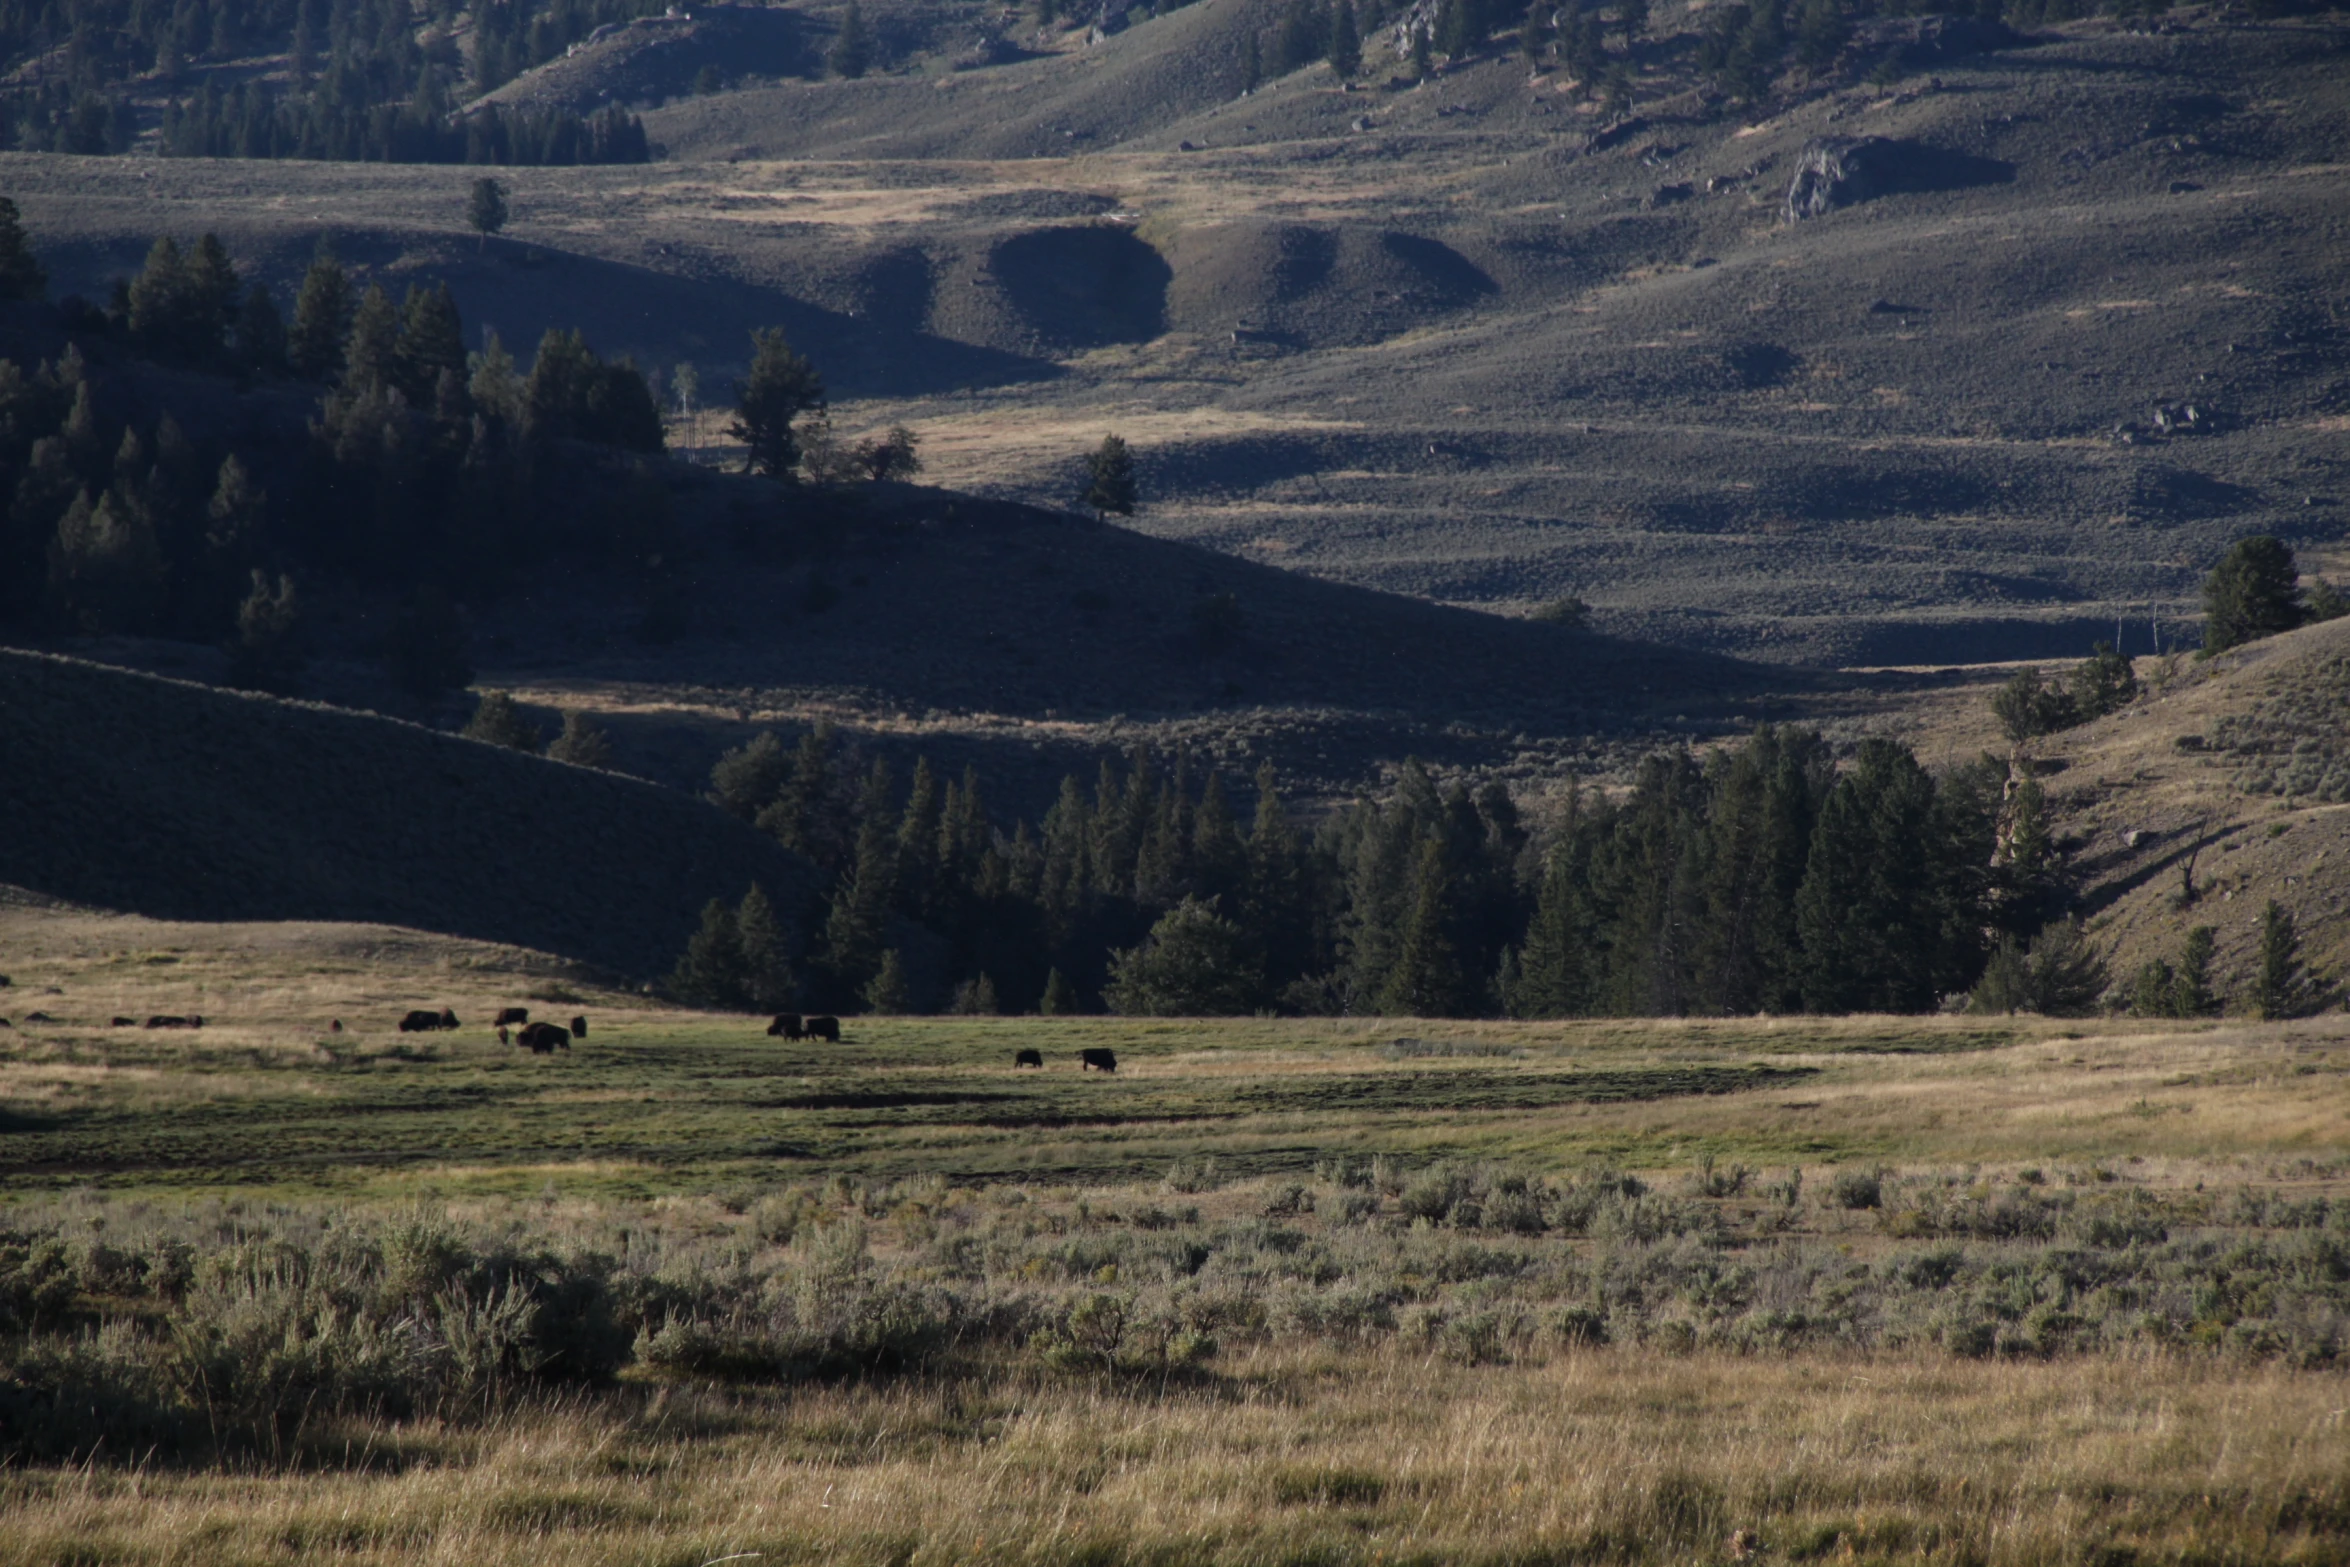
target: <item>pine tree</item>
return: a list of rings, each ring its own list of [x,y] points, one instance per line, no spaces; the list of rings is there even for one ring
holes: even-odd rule
[[[206,513],[205,544],[210,551],[235,563],[249,559],[261,549],[264,539],[267,496],[253,481],[243,461],[233,452],[222,461]]]
[[[928,917],[941,905],[943,889],[939,872],[939,845],[944,816],[944,805],[938,779],[927,758],[919,757],[910,783],[908,798],[899,824],[895,855],[898,877],[897,904],[918,917]]]
[[[381,286],[370,286],[354,313],[343,356],[342,388],[348,392],[366,396],[399,386],[400,321],[398,311]]]
[[[22,224],[20,211],[12,199],[0,196],[0,300],[38,300],[45,296],[47,276],[34,254]]]
[[[492,691],[483,694],[463,732],[466,738],[535,755],[543,747],[545,738],[538,724],[525,714],[509,693]]]
[[[901,953],[895,948],[890,948],[881,955],[872,977],[862,988],[860,994],[868,1012],[881,1016],[904,1015],[913,1011]]]
[[[401,330],[396,351],[397,383],[413,407],[433,409],[443,374],[455,375],[461,384],[468,369],[461,318],[446,282],[429,289],[411,285],[404,301]]]
[[[748,1001],[759,1010],[772,1012],[791,1006],[797,990],[786,931],[764,889],[754,882],[742,899],[735,919],[744,968],[744,985]]]
[[[2276,538],[2263,535],[2240,540],[2207,579],[2204,587],[2205,621],[2204,651],[2207,655],[2299,626],[2303,616],[2294,554]]]
[[[754,355],[748,376],[737,386],[737,415],[727,432],[745,445],[745,470],[788,482],[795,477],[800,461],[800,449],[793,422],[807,413],[823,414],[827,407],[823,381],[811,362],[791,349],[780,327],[753,332]]]
[[[509,212],[503,188],[496,179],[485,176],[474,180],[469,196],[467,217],[469,224],[480,237],[477,249],[486,249],[487,238],[501,231],[508,220]]]
[[[1420,1017],[1462,1016],[1469,1008],[1469,998],[1453,932],[1459,915],[1455,905],[1455,867],[1442,836],[1431,835],[1420,843],[1413,865],[1408,916],[1401,930],[1395,964],[1378,996],[1379,1008],[1384,1013]]]
[[[1536,908],[1515,962],[1515,975],[1503,999],[1512,1015],[1523,1018],[1553,1018],[1580,1015],[1592,1011],[1593,989],[1590,918],[1584,894],[1578,825],[1572,814],[1546,860]]]
[[[1079,503],[1094,510],[1103,522],[1110,512],[1129,517],[1137,506],[1138,494],[1131,454],[1125,442],[1117,435],[1109,434],[1087,458],[1088,483]]]
[[[895,890],[895,825],[890,777],[886,762],[877,760],[868,776],[859,810],[859,824],[854,863],[834,896],[825,927],[826,966],[843,992],[859,993],[872,978],[881,962],[886,922]]]
[[[744,746],[727,749],[712,768],[709,800],[743,821],[758,821],[769,803],[777,799],[791,775],[792,765],[779,739],[772,731],[763,730]]]
[[[512,425],[520,425],[523,416],[525,386],[512,357],[494,331],[486,331],[483,350],[468,358],[469,376],[467,387],[470,400],[477,411]]]
[[[300,607],[292,578],[281,574],[272,582],[266,573],[255,568],[250,574],[250,589],[238,607],[235,620],[236,632],[229,645],[232,684],[244,689],[283,692],[289,690],[302,663],[296,641]]]
[[[127,325],[133,341],[145,354],[180,355],[187,351],[194,339],[194,307],[189,270],[176,242],[166,235],[155,240],[141,269],[129,287]]]
[[[957,1015],[974,1016],[997,1016],[1001,1010],[998,994],[991,978],[983,971],[974,979],[957,986],[951,1010]]]
[[[849,79],[861,78],[871,66],[873,52],[871,36],[863,18],[858,0],[849,0],[833,45],[827,56],[828,64],[836,75]]]
[[[2189,930],[2175,982],[2172,1015],[2184,1018],[2200,1017],[2219,1010],[2220,1000],[2212,988],[2210,970],[2216,947],[2215,932],[2211,926],[2197,926]]]
[[[738,1008],[746,1004],[746,968],[735,911],[722,900],[713,898],[705,905],[699,926],[669,978],[669,990],[687,1004],[710,1008]]]
[[[1079,1010],[1078,999],[1074,990],[1058,967],[1050,968],[1039,1004],[1039,1014],[1045,1016],[1062,1016],[1075,1015]]]
[[[1864,741],[1852,771],[1835,785],[1820,811],[1804,879],[1796,899],[1804,1002],[1809,1011],[1924,1011],[1935,1004],[1940,965],[1942,886],[1934,858],[1933,785],[1907,750],[1888,740]]]
[[[2255,1015],[2266,1021],[2298,1016],[2307,1006],[2307,979],[2299,954],[2299,939],[2293,915],[2272,898],[2263,909],[2258,964],[2253,1000]]]
[[[1352,0],[1339,0],[1333,15],[1329,41],[1326,54],[1335,75],[1342,81],[1351,80],[1360,74],[1362,67],[1361,34]]]
[[[344,346],[350,331],[353,306],[348,277],[323,238],[297,297],[293,323],[288,339],[289,363],[296,374],[310,380],[324,381],[334,379],[342,370]]]
[[[548,747],[547,755],[552,759],[575,766],[610,771],[614,758],[612,744],[606,731],[579,709],[566,711],[561,733]]]
[[[145,631],[160,609],[166,583],[166,565],[149,519],[117,489],[110,489],[93,501],[89,491],[80,492],[58,524],[49,559],[49,586],[67,623],[85,632]]]

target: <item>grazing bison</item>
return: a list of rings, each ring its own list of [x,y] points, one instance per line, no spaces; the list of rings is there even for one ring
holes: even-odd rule
[[[588,1022],[584,1015],[573,1017],[569,1025],[570,1033],[574,1039],[583,1039],[587,1037],[588,1029]]]
[[[511,1043],[510,1030],[504,1026],[499,1026],[496,1030],[496,1038],[502,1046]]]
[[[398,1023],[398,1031],[403,1033],[436,1031],[441,1028],[441,1014],[426,1010],[419,1009],[408,1011]]]
[[[1016,1051],[1014,1062],[1015,1068],[1032,1067],[1041,1068],[1043,1064],[1041,1052],[1034,1048],[1023,1048]]]
[[[50,1023],[56,1020],[44,1012],[40,1011],[35,1011],[27,1015],[27,1023]]]
[[[521,1025],[529,1022],[529,1012],[527,1007],[505,1007],[498,1012],[494,1020],[494,1026]]]
[[[1114,1051],[1108,1048],[1090,1047],[1080,1050],[1081,1072],[1098,1069],[1106,1073],[1114,1073],[1118,1067]]]
[[[802,1016],[798,1014],[785,1013],[776,1015],[765,1032],[770,1037],[780,1037],[790,1040],[800,1040],[806,1037]]]
[[[116,1016],[111,1019],[110,1027],[130,1027],[137,1026],[137,1020],[130,1017]]]
[[[557,1049],[568,1051],[570,1046],[570,1036],[567,1030],[558,1025],[543,1022],[527,1024],[520,1030],[519,1039],[520,1045],[538,1054],[548,1054]]]
[[[444,1007],[439,1016],[439,1029],[446,1031],[456,1031],[460,1026],[460,1022],[453,1010]]]
[[[820,1039],[836,1043],[841,1039],[840,1022],[837,1016],[827,1015],[808,1016],[804,1024],[806,1036],[812,1039]]]
[[[146,1019],[144,1027],[152,1029],[200,1028],[204,1025],[201,1016],[195,1015],[180,1016],[155,1015]]]

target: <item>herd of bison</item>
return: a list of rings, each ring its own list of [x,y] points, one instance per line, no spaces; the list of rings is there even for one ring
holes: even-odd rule
[[[500,1044],[510,1044],[540,1055],[569,1050],[572,1040],[587,1038],[589,1020],[583,1015],[572,1018],[568,1025],[530,1021],[528,1007],[503,1007],[492,1023]],[[841,1021],[836,1015],[775,1014],[765,1034],[784,1039],[841,1042]],[[417,1009],[407,1012],[396,1025],[400,1033],[456,1031],[462,1024],[452,1008]],[[110,1026],[156,1029],[196,1029],[205,1026],[201,1015],[156,1015],[141,1020],[125,1016],[113,1016]],[[1116,1072],[1116,1054],[1109,1048],[1085,1047],[1078,1052],[1081,1071]],[[1042,1068],[1045,1063],[1040,1050],[1022,1047],[1014,1053],[1014,1068]],[[58,1021],[41,1012],[26,1014],[27,1023],[50,1023]],[[345,1031],[340,1018],[330,1022],[330,1032],[339,1035]],[[0,1016],[0,1029],[12,1026]]]

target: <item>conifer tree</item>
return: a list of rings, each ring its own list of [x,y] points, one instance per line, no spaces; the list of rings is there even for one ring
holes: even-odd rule
[[[503,187],[496,179],[485,176],[473,181],[468,202],[468,223],[480,237],[478,249],[486,249],[487,238],[501,231],[508,219],[509,213]]]
[[[1536,907],[1516,960],[1514,980],[1504,998],[1512,1015],[1524,1018],[1555,1018],[1584,1014],[1591,1010],[1593,982],[1588,911],[1583,897],[1582,880],[1586,867],[1578,862],[1582,850],[1572,799],[1567,824],[1548,855]]]
[[[754,882],[742,898],[736,917],[738,940],[743,959],[745,995],[752,1006],[761,1011],[776,1011],[791,1006],[797,989],[786,932],[764,888]]]
[[[726,750],[712,769],[709,799],[740,820],[757,821],[771,801],[778,797],[791,773],[791,759],[785,755],[780,739],[770,730],[763,730],[744,745]]]
[[[2210,575],[2204,586],[2205,620],[2204,651],[2207,655],[2297,627],[2303,619],[2297,564],[2291,550],[2274,537],[2262,535],[2240,540]]]
[[[2265,1021],[2291,1018],[2306,1010],[2308,983],[2299,952],[2300,943],[2293,915],[2272,898],[2263,909],[2257,971],[2253,996],[2254,1014]]]
[[[727,433],[745,445],[745,471],[785,481],[794,479],[799,465],[800,449],[793,422],[806,413],[823,414],[827,405],[822,379],[811,362],[791,349],[780,327],[753,332],[754,354],[749,374],[737,387],[737,414]]]
[[[2174,1003],[2171,1015],[2187,1018],[2207,1015],[2219,1009],[2221,999],[2213,992],[2210,969],[2216,945],[2213,927],[2197,926],[2189,930],[2174,984]]]
[[[1938,867],[1933,864],[1933,786],[1913,757],[1895,743],[1875,738],[1863,743],[1852,772],[1838,781],[1821,808],[1805,876],[1795,904],[1802,945],[1802,994],[1807,1009],[1827,1012],[1924,1010],[1935,1003],[1940,937]]]
[[[1060,1016],[1075,1015],[1079,1010],[1078,997],[1059,967],[1050,968],[1039,1004],[1039,1014],[1045,1016]]]
[[[396,308],[381,286],[370,286],[354,313],[344,352],[341,386],[348,392],[366,396],[399,386],[400,319]]]
[[[218,236],[207,231],[201,237],[187,259],[187,295],[186,351],[193,358],[207,362],[217,359],[238,319],[241,283],[234,266]]]
[[[608,733],[579,709],[566,711],[561,734],[549,745],[547,753],[551,759],[575,766],[609,771],[615,758]]]
[[[861,78],[870,68],[873,50],[870,32],[863,18],[858,0],[849,0],[832,47],[827,56],[828,63],[835,74],[846,79]]]
[[[909,795],[899,824],[895,855],[898,877],[897,904],[918,917],[928,917],[940,907],[942,890],[939,873],[939,846],[945,807],[936,774],[926,757],[918,757],[909,787]]]
[[[1343,81],[1351,80],[1360,74],[1362,67],[1361,34],[1352,0],[1339,0],[1333,14],[1327,57],[1336,76]]]
[[[877,760],[868,775],[859,808],[859,825],[854,862],[833,900],[825,929],[825,964],[844,993],[861,993],[880,966],[887,918],[896,888],[894,812],[888,763]]]
[[[904,1015],[913,1011],[902,955],[898,949],[891,948],[881,954],[872,977],[861,989],[860,995],[868,1012],[881,1016]]]
[[[1455,868],[1442,836],[1430,835],[1419,844],[1413,867],[1408,914],[1400,933],[1395,964],[1377,998],[1383,1013],[1421,1017],[1456,1017],[1470,1010],[1470,998],[1452,932],[1459,918],[1454,901]]]
[[[1105,521],[1108,514],[1131,515],[1139,500],[1131,454],[1125,442],[1117,435],[1109,434],[1087,458],[1088,484],[1079,502],[1097,512],[1097,519]]]
[[[670,976],[669,988],[679,999],[693,1005],[711,1008],[736,1008],[746,1004],[746,969],[736,914],[722,899],[712,899],[704,906],[699,927]]]
[[[155,240],[139,273],[131,282],[128,295],[127,325],[132,339],[142,352],[157,355],[178,355],[184,353],[193,339],[194,303],[189,269],[177,243],[166,235]]]
[[[250,589],[236,611],[235,634],[229,644],[232,683],[244,689],[283,692],[290,688],[302,662],[295,642],[300,611],[293,579],[280,573],[273,581],[257,567],[250,572]]]
[[[0,197],[0,300],[40,300],[46,293],[47,275],[37,260],[23,227],[20,212],[12,198]]]
[[[288,336],[288,358],[294,373],[307,379],[323,381],[335,378],[342,369],[344,348],[350,329],[353,306],[348,278],[328,243],[322,239],[297,297],[292,327]]]
[[[401,329],[396,350],[397,384],[415,408],[433,408],[442,376],[451,373],[462,381],[468,371],[461,318],[445,281],[429,289],[411,285],[404,302]]]
[[[1263,978],[1239,928],[1197,899],[1187,898],[1156,921],[1144,944],[1113,954],[1105,998],[1118,1013],[1131,1016],[1225,1016],[1243,1014],[1255,1008]]]

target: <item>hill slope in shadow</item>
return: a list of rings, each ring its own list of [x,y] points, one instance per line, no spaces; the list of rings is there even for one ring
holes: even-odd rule
[[[0,881],[62,899],[173,919],[354,921],[398,925],[545,950],[635,977],[664,972],[690,936],[706,899],[736,899],[755,880],[788,912],[806,904],[813,869],[713,806],[649,783],[536,758],[371,715],[222,691],[46,655],[0,649],[0,731],[7,735],[8,764],[0,772]]]

